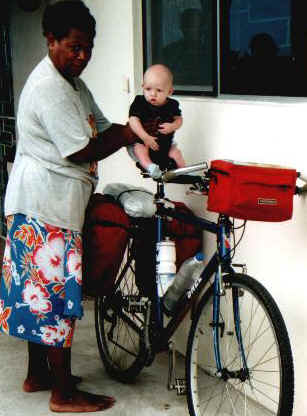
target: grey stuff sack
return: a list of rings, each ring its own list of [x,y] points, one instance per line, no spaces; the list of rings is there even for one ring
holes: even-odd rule
[[[125,211],[128,216],[133,217],[141,217],[148,218],[153,216],[156,211],[156,207],[154,203],[154,194],[146,189],[141,187],[135,187],[137,186],[121,183],[112,183],[105,186],[102,193],[112,195],[121,204]]]

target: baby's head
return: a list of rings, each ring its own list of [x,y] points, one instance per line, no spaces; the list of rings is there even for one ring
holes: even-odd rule
[[[165,104],[167,100],[167,97],[173,93],[173,76],[169,68],[164,65],[160,64],[156,64],[149,67],[145,72],[142,87],[143,87],[143,91],[146,101],[155,106],[161,106]]]

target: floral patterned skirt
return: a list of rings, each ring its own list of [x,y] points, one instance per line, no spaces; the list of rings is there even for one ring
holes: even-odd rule
[[[81,233],[49,225],[33,218],[22,214],[16,214],[8,217],[7,222],[8,229],[3,261],[2,274],[0,281],[0,331],[29,341],[57,347],[70,347],[72,342],[75,320],[83,316],[82,303],[82,238]]]

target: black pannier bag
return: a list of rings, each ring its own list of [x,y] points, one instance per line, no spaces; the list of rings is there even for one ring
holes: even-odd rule
[[[136,249],[135,257],[136,261],[135,269],[136,277],[136,283],[142,295],[152,297],[154,289],[154,283],[156,276],[156,254],[157,232],[156,218],[142,218],[140,224],[140,229],[137,235],[135,250]],[[174,217],[167,222],[165,232],[175,243],[176,251],[176,269],[178,271],[182,263],[188,258],[194,256],[197,252],[202,251],[202,230],[195,225],[185,223]],[[184,214],[192,215],[192,211],[184,203],[178,202],[174,202],[176,212]]]

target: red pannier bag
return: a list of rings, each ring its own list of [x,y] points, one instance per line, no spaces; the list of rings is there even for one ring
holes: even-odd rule
[[[276,222],[288,220],[292,217],[293,205],[293,198],[295,190],[297,175],[296,170],[273,165],[268,165],[238,162],[227,160],[212,160],[210,168],[211,179],[209,187],[207,209],[211,211],[227,215],[238,219],[259,221]]]
[[[112,196],[95,193],[91,197],[86,210],[84,227],[83,228],[83,257],[82,261],[83,271],[83,293],[87,295],[94,296],[98,295],[103,296],[108,294],[113,285],[123,258],[128,239],[129,219],[123,208]]]
[[[188,258],[194,256],[197,252],[202,251],[203,241],[203,236],[201,228],[197,227],[196,225],[190,224],[185,223],[175,218],[171,218],[167,223],[166,227],[166,231],[167,235],[171,237],[175,242],[176,252],[176,267],[178,271],[182,263]],[[179,213],[194,215],[190,208],[187,207],[184,203],[180,202],[173,202],[175,205],[175,210]]]

